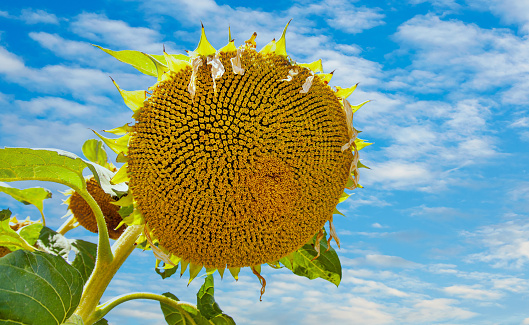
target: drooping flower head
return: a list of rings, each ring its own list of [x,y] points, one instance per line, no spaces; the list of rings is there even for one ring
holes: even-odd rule
[[[126,136],[113,140],[101,137],[126,163],[115,177],[128,182],[132,195],[127,204],[134,204],[134,212],[126,222],[146,225],[145,237],[154,244],[155,254],[167,264],[182,264],[182,273],[189,264],[192,278],[202,267],[222,273],[227,266],[235,277],[240,267],[250,266],[255,271],[264,263],[274,263],[304,245],[329,222],[331,236],[338,240],[331,220],[345,187],[355,188],[358,181],[357,164],[356,131],[352,126],[352,113],[363,104],[353,107],[346,100],[356,87],[333,90],[328,84],[332,74],[323,73],[321,60],[308,64],[297,64],[286,55],[285,30],[281,38],[256,51],[255,34],[238,49],[232,40],[218,51],[207,40],[203,28],[198,48],[187,55],[148,55],[140,52],[103,50],[120,60],[131,64],[144,73],[159,77],[148,96],[145,91],[124,91],[118,88],[126,103],[134,111],[135,125],[118,128]]]
[[[122,222],[122,218],[118,212],[120,207],[114,204],[112,204],[119,200],[104,192],[104,191],[96,180],[92,177],[86,181],[87,186],[87,190],[101,208],[106,221],[110,239],[118,239],[125,229],[126,225],[117,226]],[[91,232],[97,233],[98,229],[95,216],[92,210],[86,201],[76,192],[72,190],[65,193],[70,194],[69,198],[65,200],[65,204],[67,204],[69,209],[79,224]]]

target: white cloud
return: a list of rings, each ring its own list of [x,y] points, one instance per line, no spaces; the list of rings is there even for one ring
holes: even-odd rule
[[[472,286],[464,285],[454,285],[452,286],[446,287],[443,289],[447,294],[460,297],[466,299],[478,300],[482,300],[487,301],[500,299],[503,295],[499,292],[490,290],[485,290],[476,285]]]
[[[0,121],[2,132],[2,145],[15,147],[44,148],[60,148],[65,150],[74,152],[79,150],[86,139],[93,137],[93,132],[84,125],[80,123],[65,123],[60,121],[38,120],[37,119],[29,121],[23,119],[13,114],[2,114]]]
[[[371,186],[379,186],[383,184],[384,188],[404,190],[408,189],[411,190],[417,187],[424,186],[432,183],[435,175],[426,164],[416,163],[409,163],[398,161],[389,161],[381,163],[370,163],[371,171],[363,173],[364,183],[368,184]]]
[[[114,50],[125,49],[142,51],[148,53],[161,53],[163,46],[162,41],[162,37],[158,31],[143,27],[132,27],[126,22],[119,20],[112,20],[101,14],[89,13],[79,14],[70,25],[71,30],[80,36],[90,40],[99,45],[103,44],[112,45]]]
[[[347,6],[345,1],[336,2],[336,7],[327,9],[327,12],[330,13],[332,18],[327,18],[327,23],[334,28],[352,34],[360,33],[367,29],[369,29],[384,24],[383,18],[385,18],[385,15],[380,13],[380,11],[375,8],[359,7],[342,8]]]
[[[521,325],[529,325],[529,317],[527,318],[526,318],[522,321]]]
[[[343,264],[346,265],[351,266],[366,265],[384,268],[415,268],[421,265],[420,264],[407,260],[401,257],[377,254],[366,254],[364,257],[346,260]]]
[[[517,128],[522,128],[529,127],[529,117],[524,117],[520,118],[510,124],[510,127]]]
[[[478,261],[488,263],[497,268],[504,267],[520,268],[529,263],[529,222],[526,220],[513,220],[507,222],[494,225],[485,226],[474,232],[463,232],[462,234],[466,237],[477,243],[487,250],[483,252],[469,255],[469,261]]]
[[[529,3],[524,0],[466,0],[474,9],[483,10],[483,9],[488,10],[495,15],[500,17],[505,23],[518,25],[521,31],[528,33],[529,31]]]
[[[89,115],[90,113],[95,114],[98,109],[94,106],[88,106],[59,97],[37,97],[32,99],[29,101],[23,101],[17,100],[13,103],[18,106],[35,118],[40,118],[45,117],[49,120],[56,119],[63,119],[72,116],[76,117]]]
[[[465,320],[473,317],[477,315],[476,313],[454,306],[452,305],[457,304],[457,301],[452,299],[440,299],[421,300],[413,305],[413,309],[403,317],[406,323],[410,324],[423,323],[430,323],[434,320],[437,322],[441,321],[460,320]]]
[[[30,38],[39,43],[39,45],[51,51],[57,56],[84,64],[101,68],[105,66],[105,59],[110,57],[109,55],[98,49],[86,42],[68,40],[63,38],[57,34],[52,34],[44,32],[31,32],[29,34]]]
[[[403,89],[409,85],[414,90],[428,93],[432,89],[436,91],[441,90],[444,83],[444,92],[455,91],[460,97],[465,95],[468,91],[482,93],[502,87],[500,100],[504,103],[523,105],[529,101],[529,94],[525,93],[525,85],[529,83],[529,69],[528,56],[529,40],[513,35],[512,31],[504,29],[487,29],[481,28],[474,24],[468,24],[458,20],[442,20],[437,16],[430,14],[423,16],[416,16],[400,26],[393,37],[401,45],[401,49],[393,54],[405,53],[412,55],[413,60],[411,66],[396,75],[391,85]],[[414,83],[425,79],[429,77],[431,86],[425,89],[417,88]]]
[[[419,216],[420,217],[425,217],[430,219],[441,220],[445,220],[449,219],[453,217],[460,217],[464,215],[461,212],[454,208],[448,207],[429,207],[425,205],[420,206],[416,207],[410,209],[410,215],[415,217]]]
[[[436,7],[454,9],[459,9],[461,6],[455,1],[457,0],[408,0],[409,3],[414,4],[431,3],[432,6]]]
[[[112,83],[107,73],[97,69],[74,67],[63,65],[50,65],[40,68],[35,68],[26,66],[20,57],[8,51],[4,48],[0,47],[0,75],[4,75],[7,80],[21,85],[32,91],[37,91],[49,94],[66,95],[70,94],[77,99],[81,99],[87,102],[108,106],[114,104],[107,96],[119,97],[118,93]],[[125,89],[135,88],[138,89],[146,88],[154,82],[153,78],[137,74],[115,73],[112,77]]]
[[[347,277],[349,278],[344,279],[344,283],[349,283],[354,286],[352,291],[356,293],[360,293],[368,295],[376,296],[377,298],[381,298],[385,296],[392,296],[401,298],[410,296],[409,294],[400,290],[390,287],[380,282],[352,277]]]
[[[20,19],[22,19],[25,23],[30,24],[36,24],[40,23],[51,24],[55,24],[55,25],[59,24],[59,19],[53,14],[51,14],[43,10],[23,9],[21,12]]]
[[[24,72],[25,68],[24,62],[18,57],[14,54],[8,51],[4,48],[0,46],[0,73],[13,75]]]

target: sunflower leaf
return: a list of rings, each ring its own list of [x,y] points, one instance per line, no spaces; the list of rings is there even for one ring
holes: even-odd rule
[[[235,325],[235,323],[231,317],[223,313],[219,306],[216,302],[214,298],[214,279],[212,274],[208,274],[206,278],[204,283],[197,294],[197,306],[198,310],[202,313],[202,315],[215,324],[219,324]]]
[[[50,181],[66,185],[76,190],[82,190],[86,189],[86,184],[82,172],[87,167],[91,170],[97,180],[105,192],[111,195],[118,195],[127,192],[127,187],[125,183],[113,185],[109,182],[115,173],[97,164],[82,159],[72,153],[56,149],[5,148],[0,150],[0,181],[4,181],[9,182],[14,181],[29,180]]]
[[[60,256],[67,261],[70,251],[75,252],[75,258],[70,264],[78,270],[84,282],[86,282],[94,269],[97,250],[97,245],[83,240],[75,240],[69,239],[47,227],[44,227],[40,233],[37,243],[39,247],[47,253]]]
[[[310,279],[321,278],[330,282],[338,286],[341,280],[342,274],[341,264],[336,252],[332,247],[328,250],[328,245],[325,238],[326,234],[320,242],[320,250],[321,254],[318,258],[314,259],[318,253],[314,247],[313,243],[314,243],[316,236],[310,241],[302,247],[293,253],[289,255],[292,259],[285,257],[279,260],[281,263],[295,274],[297,275],[306,277]]]
[[[31,251],[35,250],[33,246],[34,245],[43,226],[41,223],[33,223],[20,228],[18,231],[14,231],[9,224],[10,222],[11,211],[8,209],[0,211],[0,246],[4,246],[13,251],[23,249]]]
[[[72,315],[79,303],[83,288],[82,277],[76,269],[64,261],[61,257],[39,252],[30,252],[19,250],[0,258],[0,292],[0,323],[13,324],[62,324]]]
[[[108,161],[108,157],[103,145],[102,141],[94,139],[89,139],[83,144],[82,149],[84,156],[90,161],[97,164],[102,166],[106,166]]]
[[[85,283],[87,282],[94,268],[97,254],[97,245],[93,243],[82,240],[77,239],[75,240],[70,240],[72,248],[72,251],[76,254],[74,259],[71,264],[74,267],[79,271]]]
[[[161,302],[160,306],[163,313],[166,321],[168,325],[177,325],[188,324],[188,321],[191,320],[197,325],[209,325],[214,324],[209,321],[204,317],[203,317],[198,309],[189,305],[185,304],[180,305],[179,309]],[[177,297],[171,293],[168,292],[163,294],[163,295],[176,301],[180,301]]]
[[[25,189],[21,190],[10,186],[6,183],[0,182],[0,192],[3,192],[7,194],[26,205],[30,204],[35,206],[40,212],[43,217],[43,202],[44,200],[52,197],[52,192],[44,188],[38,187]]]

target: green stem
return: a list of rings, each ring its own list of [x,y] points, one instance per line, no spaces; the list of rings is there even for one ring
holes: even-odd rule
[[[141,233],[143,227],[138,225],[127,227],[125,231],[115,243],[112,248],[114,255],[113,260],[109,262],[105,261],[101,262],[98,255],[95,267],[89,279],[84,288],[81,300],[75,312],[78,315],[83,319],[85,325],[90,325],[94,323],[88,321],[92,319],[91,315],[96,311],[96,308],[102,296],[108,285],[120,267],[134,249],[134,244]]]
[[[76,225],[75,227],[76,218],[72,215],[62,224],[56,232],[62,235],[64,235],[69,231],[77,227]]]
[[[183,308],[182,310],[182,305],[189,306],[195,309],[196,307],[190,303],[178,301],[170,298],[163,295],[148,293],[138,292],[140,293],[131,293],[119,296],[97,307],[96,311],[92,314],[90,319],[88,320],[90,324],[91,323],[95,322],[104,317],[107,313],[120,304],[130,300],[137,299],[146,299],[155,300],[174,308],[179,310],[182,314],[188,320],[191,325],[196,325],[195,321],[188,314]]]
[[[113,258],[108,231],[105,219],[100,207],[86,189],[81,190],[77,190],[78,194],[86,201],[92,210],[96,219],[98,230],[98,244],[96,264],[95,268],[97,268],[99,263],[102,267],[106,264],[111,263]]]

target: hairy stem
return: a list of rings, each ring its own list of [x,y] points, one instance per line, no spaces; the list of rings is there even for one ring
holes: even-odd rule
[[[134,249],[134,244],[141,233],[143,227],[138,225],[133,226],[129,226],[112,247],[113,255],[111,262],[101,262],[98,257],[95,267],[89,279],[84,288],[81,300],[75,312],[78,315],[83,319],[85,325],[90,325],[94,322],[91,316],[95,311],[98,304],[105,290],[117,271]]]
[[[98,268],[98,265],[104,267],[105,264],[111,263],[113,258],[108,231],[105,219],[100,207],[86,189],[77,192],[88,204],[92,210],[96,219],[98,230],[98,243],[96,265],[94,271]]]
[[[76,220],[76,218],[72,215],[58,228],[56,232],[62,235],[64,235],[69,231],[77,227],[75,224]]]
[[[96,312],[94,312],[89,320],[90,324],[91,323],[95,322],[102,318],[111,310],[120,304],[130,300],[139,299],[144,299],[155,300],[181,311],[183,316],[186,317],[187,323],[191,325],[196,325],[195,321],[190,317],[186,311],[182,309],[183,305],[189,306],[193,308],[197,308],[193,305],[185,302],[177,301],[163,295],[148,293],[138,292],[140,293],[131,293],[119,296],[97,307]]]

